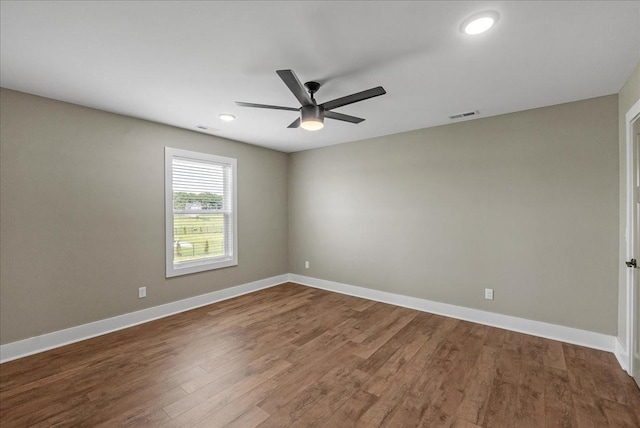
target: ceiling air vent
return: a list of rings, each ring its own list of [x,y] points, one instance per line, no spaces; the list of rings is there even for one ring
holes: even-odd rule
[[[202,131],[213,133],[218,132],[221,130],[211,127],[210,127],[203,125],[197,125],[196,128]]]
[[[479,115],[479,111],[477,110],[469,112],[461,113],[449,116],[449,119],[457,119],[469,117]]]

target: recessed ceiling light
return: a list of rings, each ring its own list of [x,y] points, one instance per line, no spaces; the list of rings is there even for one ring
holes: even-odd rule
[[[466,34],[471,35],[475,35],[483,33],[489,29],[497,22],[499,18],[499,14],[494,11],[486,11],[481,13],[474,15],[468,18],[462,23],[461,27],[461,31]]]
[[[235,115],[223,113],[225,114],[219,114],[219,118],[224,121],[227,122],[229,122],[234,120],[237,118],[234,116]]]

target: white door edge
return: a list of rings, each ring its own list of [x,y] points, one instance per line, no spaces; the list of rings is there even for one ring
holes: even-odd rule
[[[625,115],[626,129],[626,185],[627,189],[626,194],[626,261],[636,257],[635,238],[637,234],[635,222],[636,206],[635,184],[634,180],[635,164],[634,160],[635,144],[633,130],[635,120],[640,120],[640,99],[629,110]],[[634,285],[634,277],[639,273],[634,271],[635,269],[627,268],[626,283],[626,336],[625,345],[627,349],[628,362],[627,366],[629,375],[633,376],[640,368],[634,366],[638,365],[634,357],[636,346],[635,342],[638,333],[635,330],[635,318],[637,315],[638,309],[635,304],[636,299]]]

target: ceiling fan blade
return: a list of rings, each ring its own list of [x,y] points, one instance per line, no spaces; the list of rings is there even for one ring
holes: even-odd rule
[[[312,100],[304,87],[298,79],[293,70],[277,70],[276,72],[294,95],[303,106],[313,104]]]
[[[241,102],[237,102],[236,100],[236,105],[243,107],[249,107],[258,108],[271,109],[282,110],[293,111],[297,111],[301,110],[299,108],[295,108],[279,106],[268,105],[251,103]]]
[[[298,128],[300,125],[300,118],[298,118],[287,127],[289,128]]]
[[[330,101],[324,103],[320,105],[326,110],[331,110],[343,106],[364,100],[374,97],[386,94],[386,92],[383,87],[379,86],[371,89],[356,93]]]
[[[365,119],[357,117],[330,111],[325,111],[324,116],[326,118],[331,118],[331,119],[343,121],[352,123],[357,124],[365,120]]]

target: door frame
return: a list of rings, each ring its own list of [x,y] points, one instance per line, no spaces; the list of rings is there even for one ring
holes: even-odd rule
[[[636,212],[636,207],[635,182],[636,165],[634,156],[640,156],[636,151],[633,131],[635,122],[640,120],[640,99],[629,110],[625,116],[626,142],[626,259],[640,258],[639,249],[634,247],[640,243],[635,242],[637,233],[635,221],[635,216],[640,214]],[[628,359],[627,364],[627,372],[633,377],[635,372],[640,371],[640,367],[635,367],[634,352],[636,344],[636,338],[639,332],[635,332],[636,320],[639,315],[640,308],[636,308],[636,298],[635,293],[639,292],[634,285],[637,281],[635,277],[640,274],[639,270],[632,268],[626,268],[626,338],[625,342]]]

